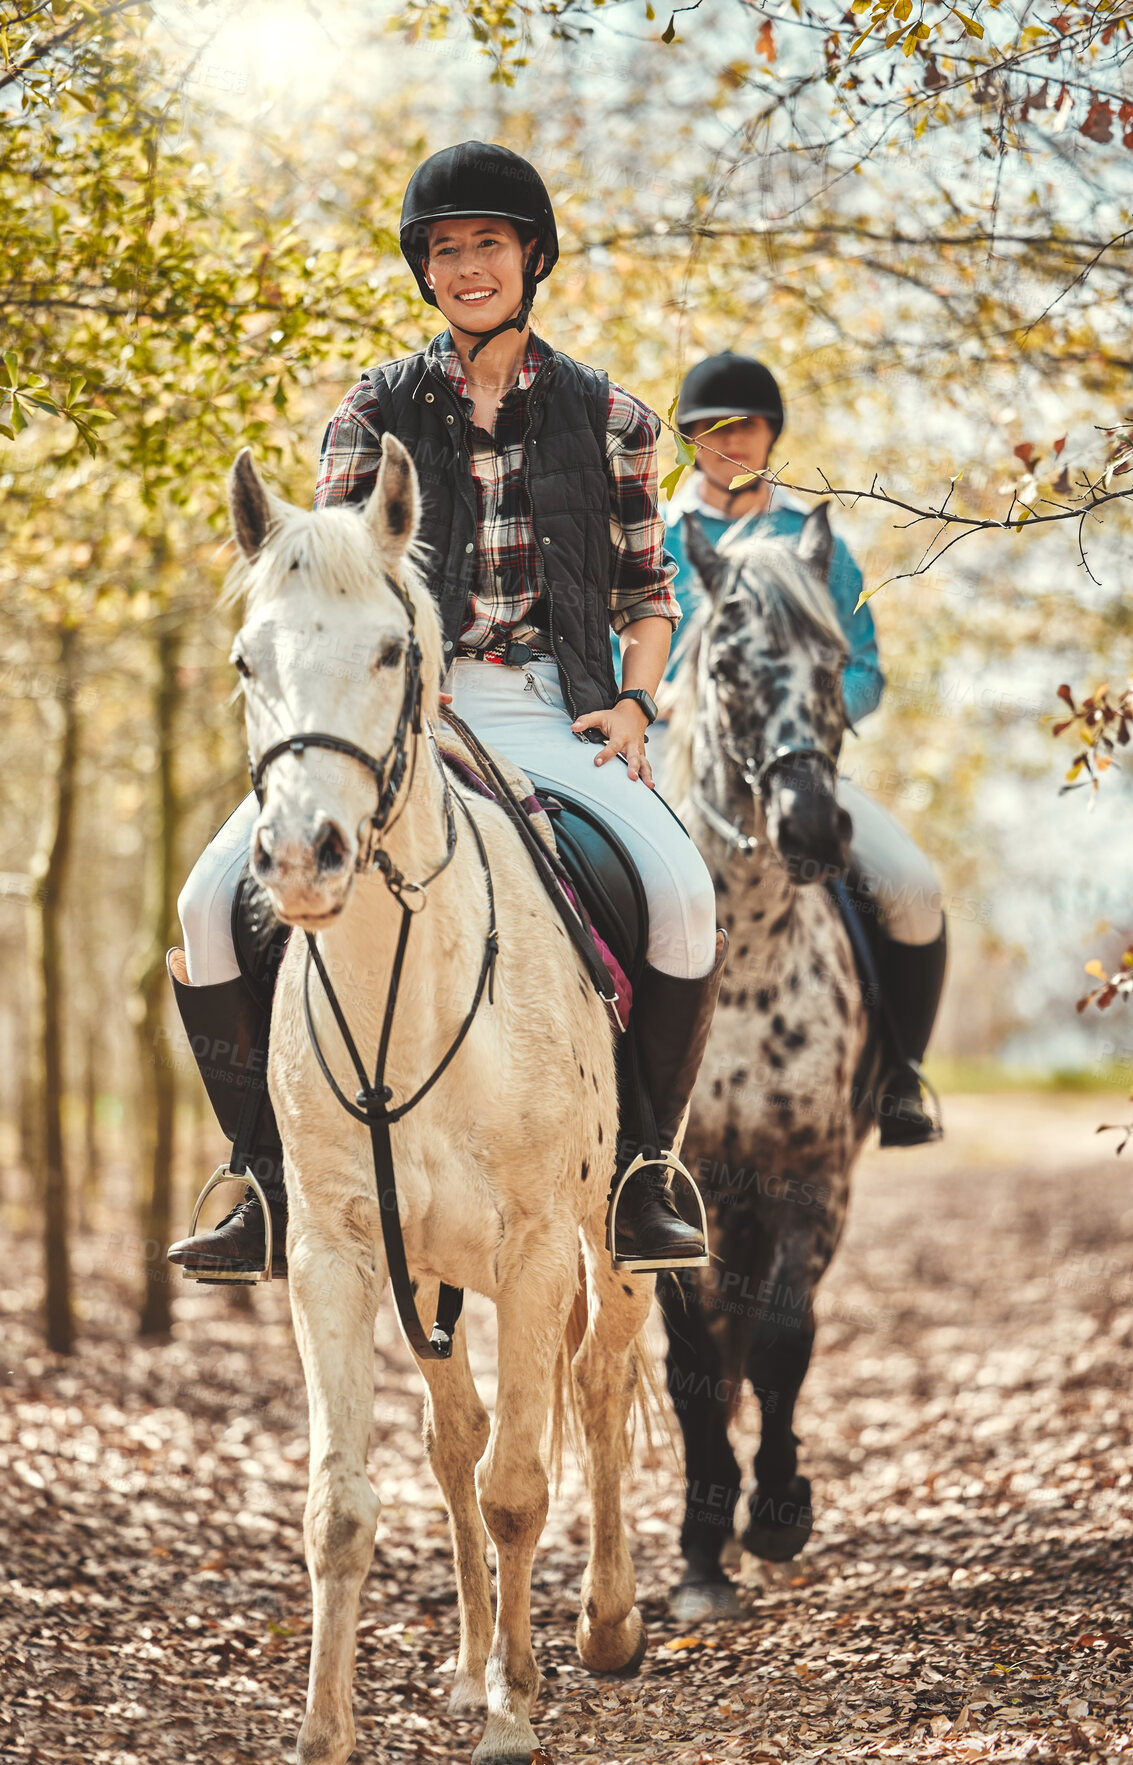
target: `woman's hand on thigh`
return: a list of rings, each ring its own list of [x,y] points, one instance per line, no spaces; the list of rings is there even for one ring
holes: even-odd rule
[[[641,779],[650,789],[654,788],[652,769],[645,748],[645,731],[649,724],[643,711],[631,700],[624,700],[612,708],[582,715],[571,724],[572,731],[579,736],[589,729],[597,729],[606,740],[602,751],[595,756],[595,765],[600,766],[620,754],[626,756],[628,777],[632,780]]]

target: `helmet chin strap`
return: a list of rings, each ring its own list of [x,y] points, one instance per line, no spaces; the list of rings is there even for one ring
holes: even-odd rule
[[[529,265],[525,265],[523,281],[524,295],[523,300],[515,316],[501,323],[493,329],[483,335],[469,353],[469,360],[474,361],[480,352],[494,339],[510,329],[522,332],[528,323],[536,292],[535,272]]]

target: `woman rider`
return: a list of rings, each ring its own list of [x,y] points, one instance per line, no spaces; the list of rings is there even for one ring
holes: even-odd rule
[[[940,885],[928,861],[892,815],[852,780],[839,778],[836,796],[853,820],[852,868],[875,904],[865,917],[879,982],[888,1007],[889,1070],[880,1090],[878,1109],[882,1145],[912,1145],[939,1137],[940,1127],[923,1106],[919,1063],[925,1052],[941,994],[946,964],[946,942]],[[786,421],[781,391],[768,367],[753,358],[725,352],[702,361],[683,380],[675,421],[685,439],[696,442],[695,471],[668,509],[668,547],[679,565],[673,586],[684,613],[693,612],[698,596],[696,573],[686,561],[681,525],[683,514],[694,509],[714,546],[740,518],[747,533],[756,523],[762,533],[798,535],[806,512],[767,479],[732,490],[728,486],[740,471],[757,472],[764,468]],[[846,718],[854,726],[878,706],[884,686],[872,617],[868,605],[856,610],[863,577],[843,541],[837,538],[828,584],[850,652],[843,679]],[[659,694],[663,707],[676,662],[670,658],[666,687]],[[718,429],[722,418],[738,419]]]
[[[644,740],[679,612],[657,499],[657,416],[604,375],[552,349],[529,330],[536,284],[551,273],[559,251],[553,209],[540,176],[525,160],[499,145],[467,142],[432,156],[413,174],[402,207],[400,244],[425,300],[438,307],[449,325],[422,352],[368,371],[348,393],[324,433],[315,506],[365,502],[375,482],[384,432],[395,433],[414,456],[422,493],[424,576],[441,612],[451,702],[478,735],[520,765],[586,799],[620,836],[639,868],[650,912],[647,962],[633,1002],[640,1023],[643,1073],[665,1149],[669,1148],[693,1088],[719,990],[723,960],[711,878],[691,841],[654,790]],[[198,862],[179,900],[190,985],[176,991],[195,1048],[225,1034],[225,1015],[251,1010],[231,942],[231,904],[257,807],[249,798]],[[617,1262],[647,1270],[704,1254],[703,1235],[680,1217],[668,1192],[642,1171],[629,1181],[618,1209]],[[250,1193],[214,1232],[173,1245],[169,1259],[195,1273],[263,1265],[264,1223],[259,1201]],[[282,1244],[286,1204],[275,1124],[253,1167],[269,1197],[276,1244]],[[621,636],[622,689],[615,682],[609,639],[611,625]]]

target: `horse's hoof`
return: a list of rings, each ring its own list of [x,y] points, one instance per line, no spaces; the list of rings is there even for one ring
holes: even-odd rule
[[[449,1716],[460,1716],[486,1708],[487,1701],[484,1674],[483,1669],[478,1673],[458,1673],[453,1684],[448,1705]]]
[[[677,1622],[684,1625],[707,1621],[735,1619],[743,1616],[744,1608],[731,1581],[721,1572],[719,1579],[682,1581],[670,1594],[668,1604],[671,1617]]]
[[[749,1521],[741,1539],[742,1549],[763,1560],[776,1563],[785,1562],[800,1554],[813,1531],[813,1511],[811,1505],[811,1485],[806,1477],[797,1474],[783,1490],[772,1493],[756,1488],[751,1496]]]
[[[647,1645],[647,1633],[639,1609],[635,1606],[620,1624],[607,1627],[592,1627],[585,1613],[580,1614],[576,1629],[576,1648],[582,1663],[593,1673],[617,1677],[630,1677],[636,1675],[644,1658]]]
[[[490,1718],[483,1737],[472,1754],[472,1765],[531,1765],[538,1746],[537,1738],[529,1723],[512,1722],[506,1724],[500,1719]]]

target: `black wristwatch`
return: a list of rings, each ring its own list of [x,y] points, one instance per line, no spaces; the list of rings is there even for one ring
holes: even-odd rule
[[[658,716],[658,708],[651,694],[645,689],[628,689],[619,692],[615,704],[619,703],[624,700],[630,700],[636,703],[646,716],[648,725],[653,723]]]

